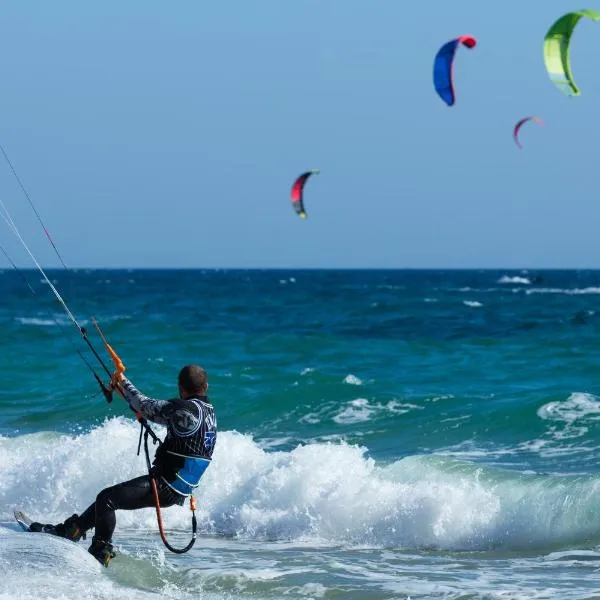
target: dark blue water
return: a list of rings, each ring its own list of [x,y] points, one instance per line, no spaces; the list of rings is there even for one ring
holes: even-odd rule
[[[600,448],[600,403],[597,399],[600,271],[208,271],[53,271],[48,274],[101,354],[108,359],[89,319],[94,315],[127,366],[127,375],[150,396],[174,397],[176,374],[182,365],[194,361],[206,367],[221,432],[214,463],[202,484],[202,533],[226,565],[200,576],[202,590],[224,597],[235,589],[254,597],[332,597],[343,592],[355,598],[448,597],[463,588],[477,598],[486,597],[507,575],[524,570],[507,589],[516,598],[540,592],[568,597],[573,560],[583,567],[589,590],[599,585],[593,568],[600,534],[600,506],[597,495]],[[14,505],[56,518],[83,508],[104,485],[144,472],[135,455],[137,432],[128,410],[118,399],[107,405],[78,351],[100,368],[37,271],[23,272],[36,294],[25,286],[22,274],[8,269],[0,275],[0,463],[3,468],[3,516],[8,522]],[[126,568],[113,582],[119,594],[131,589],[131,557],[161,543],[143,536],[156,529],[150,510],[141,522],[128,512],[119,518]],[[206,554],[167,558],[165,564],[143,563],[156,580],[170,581],[184,598],[200,589],[185,578],[187,570],[200,569]],[[445,575],[449,561],[466,561],[456,580]],[[292,568],[278,559],[286,544],[293,544]],[[188,514],[172,515],[174,530],[188,528]],[[416,561],[419,578],[406,574],[407,561]],[[531,580],[526,569],[537,569],[540,578]],[[334,554],[325,568],[323,552]]]

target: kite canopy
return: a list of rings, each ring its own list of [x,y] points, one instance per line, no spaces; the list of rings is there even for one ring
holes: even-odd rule
[[[519,137],[519,133],[521,128],[526,122],[531,121],[536,123],[541,126],[545,125],[541,118],[534,116],[528,116],[518,121],[514,128],[513,134],[513,138],[517,146],[521,149],[523,148],[520,142]]]
[[[461,44],[470,49],[475,47],[477,42],[474,37],[467,35],[463,35],[444,44],[438,52],[434,60],[433,77],[434,86],[437,93],[448,106],[454,105],[455,101],[455,96],[453,78],[453,63],[457,49]]]
[[[552,82],[562,91],[570,96],[579,96],[580,92],[573,79],[570,63],[570,44],[572,34],[577,24],[582,17],[586,17],[596,21],[600,20],[600,12],[586,9],[568,13],[557,20],[549,29],[544,40],[544,55],[545,67]]]
[[[297,178],[291,188],[291,197],[292,205],[296,213],[302,218],[306,219],[307,215],[304,208],[303,193],[306,182],[311,175],[320,173],[319,169],[313,169],[304,173]]]

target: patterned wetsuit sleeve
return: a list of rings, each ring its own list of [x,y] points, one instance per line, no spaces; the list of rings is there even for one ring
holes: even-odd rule
[[[159,424],[167,425],[172,417],[172,410],[170,410],[170,402],[166,400],[160,400],[151,398],[141,393],[127,378],[123,378],[121,386],[127,401],[134,410],[142,414],[146,419]]]

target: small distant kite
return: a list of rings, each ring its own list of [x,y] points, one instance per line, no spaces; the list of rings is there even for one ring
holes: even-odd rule
[[[301,218],[306,219],[307,215],[304,208],[303,196],[304,186],[311,175],[320,173],[319,169],[313,169],[304,173],[297,178],[291,188],[291,199],[292,205],[295,211]]]
[[[474,37],[467,35],[463,35],[448,42],[441,47],[434,60],[433,77],[434,86],[437,93],[448,106],[453,106],[455,102],[455,96],[453,78],[453,64],[456,52],[458,48],[461,44],[470,49],[474,48],[477,42]]]
[[[519,133],[522,126],[529,121],[534,122],[541,126],[545,125],[541,118],[534,116],[528,116],[518,121],[514,128],[513,134],[513,138],[517,146],[521,149],[524,148],[520,142],[519,137]]]
[[[551,26],[544,39],[544,55],[545,67],[552,82],[562,91],[570,96],[579,96],[580,92],[574,81],[570,65],[570,49],[571,37],[576,26],[582,17],[586,17],[596,21],[600,20],[600,12],[586,9],[578,11],[571,12],[564,15]]]

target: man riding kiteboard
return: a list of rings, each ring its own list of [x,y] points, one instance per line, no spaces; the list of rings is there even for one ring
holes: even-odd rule
[[[179,398],[171,400],[159,400],[144,396],[123,374],[123,369],[118,368],[111,380],[111,388],[119,391],[140,419],[144,419],[167,426],[167,434],[157,451],[149,473],[102,490],[91,505],[80,515],[74,514],[63,522],[55,525],[32,522],[29,531],[49,533],[75,541],[85,538],[86,531],[95,527],[95,533],[88,551],[105,567],[115,555],[112,544],[112,537],[116,524],[115,510],[132,510],[156,506],[158,501],[162,507],[183,505],[186,497],[191,496],[211,460],[216,441],[217,425],[214,409],[206,396],[208,386],[207,375],[204,369],[196,365],[187,365],[180,370],[178,377]],[[194,536],[195,540],[195,520],[194,516]]]

